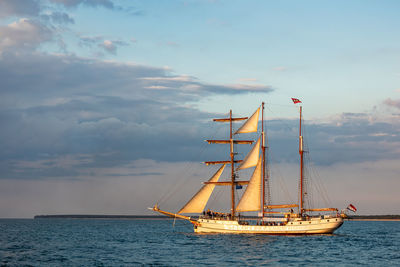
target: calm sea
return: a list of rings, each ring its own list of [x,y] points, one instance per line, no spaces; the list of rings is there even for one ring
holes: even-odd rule
[[[204,235],[194,234],[190,223],[178,220],[173,227],[173,220],[92,220],[60,219],[1,219],[0,224],[0,266],[124,266],[147,265],[172,266],[199,265],[222,266],[261,266],[266,265],[279,266],[286,265],[330,266],[337,265],[348,266],[357,265],[380,266],[400,266],[400,222],[370,221],[348,221],[333,235],[299,236],[235,235]]]

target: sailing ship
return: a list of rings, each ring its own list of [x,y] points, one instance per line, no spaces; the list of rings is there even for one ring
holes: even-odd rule
[[[161,210],[157,203],[152,210],[173,218],[178,218],[190,221],[193,225],[195,233],[225,233],[258,234],[290,235],[295,234],[331,234],[342,225],[346,215],[343,210],[339,213],[337,208],[320,208],[316,209],[306,208],[304,199],[306,194],[304,187],[304,148],[302,130],[302,106],[299,107],[300,114],[299,135],[300,172],[299,191],[299,203],[272,205],[266,201],[266,162],[266,135],[264,129],[264,101],[251,117],[233,117],[231,109],[228,118],[214,119],[214,122],[229,123],[229,139],[223,140],[205,140],[210,144],[228,144],[230,148],[229,159],[224,161],[206,161],[205,165],[214,165],[218,164],[222,165],[217,171],[189,201],[176,213]],[[230,213],[222,213],[205,210],[206,205],[213,191],[216,186],[226,186],[230,187],[231,202]],[[255,144],[243,160],[237,160],[234,146],[243,144]],[[238,136],[247,133],[258,132],[260,110],[261,108],[261,133],[257,141],[239,139]],[[237,180],[239,170],[254,168],[249,181]],[[227,165],[230,165],[230,181],[218,181]],[[247,186],[239,202],[235,204],[235,188]],[[254,212],[258,212],[258,218],[252,220],[241,215],[242,212]],[[233,132],[233,123],[239,121],[245,121],[237,131]],[[194,218],[182,214],[200,214]],[[291,98],[295,104],[302,102],[297,99]],[[316,211],[323,214],[313,215]]]

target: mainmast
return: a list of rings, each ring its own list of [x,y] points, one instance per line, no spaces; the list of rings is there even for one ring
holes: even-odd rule
[[[262,140],[262,181],[262,204],[261,209],[262,217],[264,217],[265,205],[265,145],[264,126],[264,102],[262,102],[262,128],[261,126],[262,132],[261,136]]]
[[[299,132],[299,145],[300,163],[300,195],[299,212],[302,216],[303,210],[303,206],[304,202],[303,197],[303,171],[304,167],[303,156],[304,151],[303,150],[303,145],[302,126],[302,106],[300,106],[300,113]]]

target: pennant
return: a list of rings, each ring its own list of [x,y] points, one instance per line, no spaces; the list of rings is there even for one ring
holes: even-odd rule
[[[357,209],[354,205],[350,204],[349,204],[347,208],[347,209],[352,211],[355,212],[357,211]]]
[[[291,98],[294,104],[301,103],[302,103],[299,99],[295,98]]]

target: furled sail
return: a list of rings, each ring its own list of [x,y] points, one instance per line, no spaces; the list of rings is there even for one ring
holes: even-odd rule
[[[258,108],[254,114],[233,134],[246,133],[257,132],[258,123],[259,117],[260,108]]]
[[[201,213],[204,209],[208,200],[210,197],[215,187],[215,184],[205,184],[197,193],[197,194],[192,197],[192,199],[177,213]],[[217,182],[223,171],[225,166],[225,164],[221,166],[221,167],[209,180],[208,182]]]
[[[250,211],[257,211],[261,209],[261,196],[262,174],[262,159],[263,158],[259,157],[259,160],[248,185],[240,201],[237,206],[236,210],[239,212]]]
[[[256,166],[258,161],[260,148],[260,143],[261,137],[260,137],[255,144],[252,149],[246,156],[242,163],[241,163],[237,169],[238,170]]]

